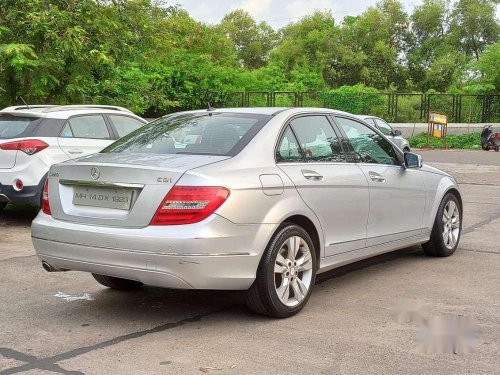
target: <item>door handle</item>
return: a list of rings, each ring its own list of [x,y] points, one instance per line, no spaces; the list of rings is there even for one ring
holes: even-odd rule
[[[314,171],[310,170],[301,170],[302,173],[305,178],[311,180],[322,180],[323,178],[324,177],[320,174]]]
[[[375,172],[370,171],[369,174],[370,177],[372,181],[376,182],[385,183],[385,178],[381,175]]]
[[[79,149],[72,149],[68,150],[68,153],[73,154],[79,154],[83,153],[83,151]]]

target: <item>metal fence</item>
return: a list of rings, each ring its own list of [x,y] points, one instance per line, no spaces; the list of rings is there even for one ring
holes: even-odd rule
[[[352,113],[377,115],[393,122],[427,122],[427,115],[431,110],[448,114],[449,122],[462,123],[500,122],[500,94],[461,94],[431,93],[427,94],[419,93],[391,93],[361,94],[331,93],[309,91],[305,92],[283,91],[249,91],[247,92],[234,92],[226,95],[226,101],[221,104],[227,107],[323,107],[347,111]]]

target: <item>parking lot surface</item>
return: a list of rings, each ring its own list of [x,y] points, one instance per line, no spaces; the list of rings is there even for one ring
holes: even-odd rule
[[[29,225],[36,212],[28,208],[8,208],[0,216],[0,374],[111,374],[204,374],[500,374],[500,360],[500,153],[489,152],[423,151],[423,161],[454,174],[461,185],[464,202],[464,232],[457,252],[450,258],[429,258],[417,247],[385,255],[338,269],[320,277],[308,305],[299,315],[285,320],[275,320],[250,314],[244,306],[242,292],[178,291],[147,287],[135,292],[112,291],[100,286],[89,274],[73,272],[49,274],[42,269],[31,245]],[[478,328],[472,341],[455,353],[440,353],[422,350],[417,339],[423,333],[418,319],[407,319],[399,313],[403,306],[422,306],[428,315],[462,317]]]

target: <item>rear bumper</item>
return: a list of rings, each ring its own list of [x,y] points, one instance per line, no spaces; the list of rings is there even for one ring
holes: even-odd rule
[[[15,190],[13,186],[0,184],[0,202],[15,203],[30,204],[28,205],[38,206],[40,205],[41,193],[43,188],[44,178],[40,184],[41,185],[30,186],[26,186],[20,191]]]
[[[91,226],[60,221],[44,214],[40,213],[32,225],[33,244],[40,259],[57,268],[90,272],[140,281],[144,284],[170,288],[187,289],[213,289],[244,290],[249,288],[254,280],[261,255],[275,229],[275,225],[237,225],[216,215],[198,224],[179,226],[135,228],[131,229]]]
[[[15,167],[11,169],[0,169],[0,202],[5,202],[27,204],[39,207],[40,203],[41,194],[43,187],[49,168],[49,167],[38,158],[34,158],[32,162],[28,164],[17,163]],[[13,186],[18,178],[24,185],[23,189],[20,191],[15,190]]]

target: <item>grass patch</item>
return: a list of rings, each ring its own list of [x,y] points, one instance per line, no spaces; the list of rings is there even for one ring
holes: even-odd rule
[[[452,135],[448,135],[447,140],[447,145],[449,149],[458,149],[481,150],[481,142],[480,133],[468,133],[470,134]],[[425,132],[420,135],[408,138],[409,143],[412,148],[425,148],[427,143],[427,136]],[[440,149],[444,147],[444,140],[436,138],[430,137],[429,142],[429,147],[432,148]]]

